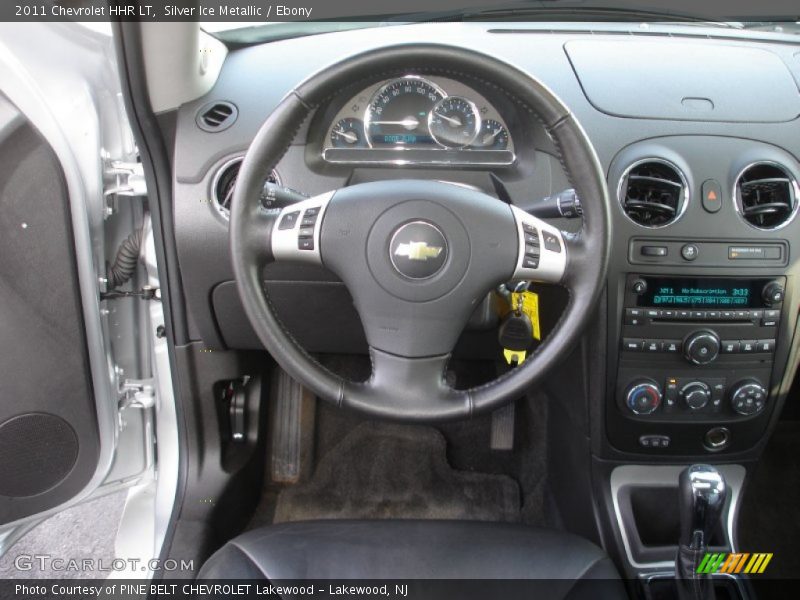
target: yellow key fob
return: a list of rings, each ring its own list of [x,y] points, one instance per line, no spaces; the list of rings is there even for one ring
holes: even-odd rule
[[[539,297],[537,293],[529,291],[512,292],[510,302],[511,306],[518,308],[527,315],[531,322],[533,339],[541,341],[541,333],[539,307]]]
[[[527,353],[526,351],[516,351],[504,349],[503,353],[506,360],[510,365],[514,366],[518,366],[522,364],[525,360]]]

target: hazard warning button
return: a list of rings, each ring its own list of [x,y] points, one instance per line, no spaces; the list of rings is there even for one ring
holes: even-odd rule
[[[715,213],[720,210],[722,203],[722,197],[720,185],[716,180],[710,179],[703,182],[701,190],[702,194],[702,205],[705,210],[710,213]]]

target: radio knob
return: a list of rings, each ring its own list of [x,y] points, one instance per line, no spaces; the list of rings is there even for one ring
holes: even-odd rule
[[[684,351],[685,357],[689,362],[699,365],[704,365],[709,363],[716,359],[720,350],[720,340],[716,333],[706,330],[701,330],[690,334],[684,341]]]
[[[771,281],[764,286],[762,290],[762,298],[767,305],[772,306],[779,304],[784,300],[784,288],[780,282],[776,281]]]
[[[699,410],[706,406],[711,396],[710,390],[707,384],[699,381],[695,381],[687,384],[680,390],[680,395],[687,407],[693,410]]]
[[[750,379],[739,382],[733,386],[733,390],[731,394],[731,407],[737,413],[744,416],[751,416],[763,410],[767,399],[767,392],[761,383],[754,379]]]
[[[634,414],[641,415],[649,414],[655,411],[661,403],[662,395],[660,388],[657,383],[649,379],[641,379],[631,383],[626,392],[626,405]]]

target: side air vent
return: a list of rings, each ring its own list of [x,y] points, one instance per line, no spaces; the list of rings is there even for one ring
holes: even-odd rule
[[[791,174],[782,166],[772,163],[757,163],[746,168],[737,179],[735,187],[735,200],[737,210],[750,225],[759,229],[768,230],[778,229],[788,223],[797,210],[797,183]]]
[[[235,105],[229,102],[216,102],[204,106],[199,110],[196,118],[196,122],[199,127],[205,131],[214,133],[222,131],[233,125],[238,115],[238,110]]]
[[[683,213],[688,202],[688,186],[682,173],[675,165],[660,159],[647,159],[633,164],[627,169],[620,182],[619,199],[624,211],[629,218],[640,225],[654,228],[663,227],[677,220]]]
[[[231,160],[222,166],[215,176],[213,183],[213,194],[215,205],[219,212],[227,219],[229,215],[230,206],[234,191],[235,185],[243,158],[239,157]],[[277,172],[273,170],[270,174],[266,181],[270,183],[281,185]]]

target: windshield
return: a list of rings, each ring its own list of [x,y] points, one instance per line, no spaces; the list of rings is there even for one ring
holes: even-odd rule
[[[484,0],[407,0],[401,4],[379,0],[368,2],[352,0],[340,2],[309,3],[306,7],[271,5],[243,20],[225,22],[202,21],[203,29],[228,43],[241,45],[346,30],[427,22],[523,22],[646,23],[719,27],[730,29],[751,30],[794,35],[798,33],[798,9],[795,1],[769,0],[753,3],[740,0],[627,0],[521,0],[488,4]],[[395,12],[401,6],[404,12]]]

